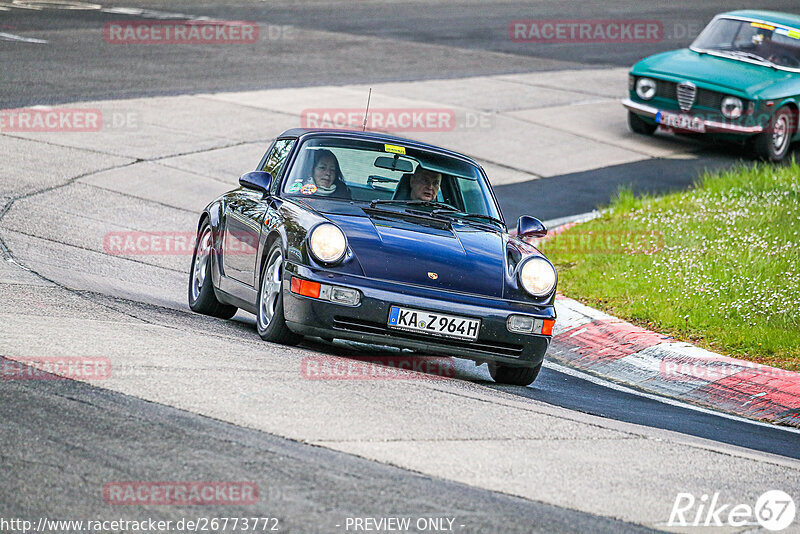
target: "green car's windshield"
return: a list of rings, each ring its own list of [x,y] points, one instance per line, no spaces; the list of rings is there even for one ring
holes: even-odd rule
[[[720,18],[711,22],[696,39],[692,45],[692,49],[700,51],[710,51],[723,54],[738,59],[745,59],[784,68],[800,69],[800,30],[762,22],[724,18]]]
[[[304,142],[289,174],[283,182],[283,195],[363,202],[371,205],[406,206],[431,210],[446,207],[459,212],[499,219],[500,215],[489,186],[480,169],[467,161],[440,153],[411,147],[358,139],[334,137],[315,137]]]

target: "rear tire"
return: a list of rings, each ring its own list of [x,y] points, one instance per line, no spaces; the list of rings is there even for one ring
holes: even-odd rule
[[[490,363],[489,368],[490,374],[496,383],[520,386],[527,386],[533,383],[537,377],[542,367],[543,363],[541,363],[537,366],[533,367],[526,367],[510,366]]]
[[[647,122],[631,111],[628,111],[628,124],[631,131],[638,134],[648,135],[652,135],[657,128],[657,125]]]
[[[192,311],[203,314],[224,319],[230,319],[237,313],[237,307],[219,302],[214,292],[212,276],[212,262],[214,256],[212,234],[212,229],[206,220],[198,233],[199,237],[195,245],[189,277],[188,296],[189,306]]]
[[[261,272],[257,302],[256,317],[257,331],[263,340],[286,345],[297,345],[304,337],[294,333],[286,326],[283,307],[283,254],[281,248],[280,241],[276,241],[269,250],[268,257]]]
[[[780,162],[785,158],[789,151],[791,139],[795,132],[797,127],[795,114],[786,106],[779,108],[770,120],[768,124],[768,130],[756,136],[754,144],[755,151],[759,158],[769,162]]]

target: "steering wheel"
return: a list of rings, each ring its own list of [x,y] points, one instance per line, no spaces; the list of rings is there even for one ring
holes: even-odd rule
[[[793,67],[800,67],[800,60],[797,58],[791,55],[783,53],[777,53],[770,55],[767,59],[771,62],[777,65]]]

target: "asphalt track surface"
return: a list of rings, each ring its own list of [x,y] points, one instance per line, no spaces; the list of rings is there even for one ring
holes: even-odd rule
[[[687,46],[715,13],[740,8],[763,8],[792,11],[797,1],[744,2],[718,0],[699,2],[685,0],[638,2],[627,0],[575,2],[566,11],[562,2],[524,2],[444,1],[408,2],[278,1],[274,2],[187,0],[157,1],[96,0],[103,8],[138,7],[153,11],[152,17],[182,15],[258,22],[262,27],[258,43],[216,48],[202,45],[123,45],[104,42],[102,28],[107,22],[133,19],[139,16],[106,13],[95,10],[21,9],[0,10],[0,32],[49,41],[47,45],[0,40],[0,107],[170,94],[463,77],[494,74],[611,66],[629,66],[645,55]],[[566,18],[652,20],[664,26],[661,42],[628,44],[588,43],[518,43],[509,39],[509,22],[520,19],[562,19]],[[38,6],[33,0],[17,0]]]
[[[0,40],[0,108],[90,100],[228,90],[461,77],[477,75],[630,64],[643,55],[686,45],[692,28],[703,25],[716,12],[737,7],[755,7],[759,3],[700,2],[598,2],[580,5],[570,16],[584,18],[629,16],[633,19],[660,19],[672,33],[664,42],[634,48],[617,45],[536,45],[513,43],[508,39],[508,22],[515,19],[564,17],[559,3],[403,3],[365,2],[343,8],[341,2],[290,3],[177,1],[139,2],[100,2],[105,6],[128,6],[292,27],[295,36],[217,52],[201,47],[153,47],[97,46],[98,27],[115,17],[99,12],[52,9],[0,11],[0,32],[51,41],[39,44]],[[493,531],[502,522],[504,532],[641,531],[642,527],[425,476],[353,456],[303,444],[72,381],[0,382],[0,456],[4,478],[0,488],[0,516],[92,515],[102,504],[102,494],[87,490],[114,479],[252,479],[260,482],[264,515],[277,515],[289,531],[324,531],[335,528],[336,517],[401,513],[432,516],[438,513],[468,518],[469,532]],[[662,403],[604,387],[545,367],[533,388],[511,388],[477,380],[481,385],[577,411],[671,431],[792,458],[800,458],[800,441],[795,434]],[[532,209],[515,201],[523,190],[534,202],[534,211],[546,220],[585,212],[604,204],[621,185],[638,191],[657,192],[688,187],[701,170],[728,167],[736,162],[736,148],[708,147],[699,159],[681,162],[654,160],[496,188],[507,219]],[[172,519],[196,515],[196,509],[160,508],[141,514]],[[439,56],[415,55],[419,43],[441,45]],[[337,349],[310,341],[305,348],[335,354]],[[769,8],[792,10],[796,2],[770,2]],[[460,377],[475,380],[475,374],[459,372]],[[590,173],[593,187],[584,187]],[[664,181],[666,166],[672,171]]]
[[[457,517],[467,532],[493,532],[501,522],[503,532],[650,532],[645,528],[424,476],[324,448],[313,447],[101,389],[80,382],[55,380],[6,383],[0,389],[0,415],[3,421],[2,444],[3,483],[0,487],[0,516],[95,518],[100,510],[107,509],[101,488],[111,480],[248,480],[259,485],[259,504],[242,508],[241,515],[277,518],[281,532],[341,532],[347,517],[400,515],[414,517]],[[231,517],[241,512],[234,507],[224,506],[138,506],[135,516],[121,512],[110,517],[141,517],[176,521],[196,517]],[[23,442],[27,444],[24,448],[5,446]],[[49,415],[54,413],[66,414],[55,419]]]

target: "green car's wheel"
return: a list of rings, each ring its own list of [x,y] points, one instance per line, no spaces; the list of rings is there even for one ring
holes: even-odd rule
[[[652,135],[657,128],[657,125],[647,122],[631,111],[628,111],[628,124],[631,131],[635,133],[647,135]]]
[[[528,367],[508,366],[494,363],[490,363],[489,368],[490,374],[495,382],[509,385],[526,386],[534,382],[538,375],[542,367],[542,363],[534,367]]]
[[[796,117],[793,111],[785,105],[777,110],[771,119],[768,124],[767,130],[756,137],[754,147],[756,152],[759,157],[767,161],[776,162],[783,160],[789,151],[790,141],[797,127]]]

